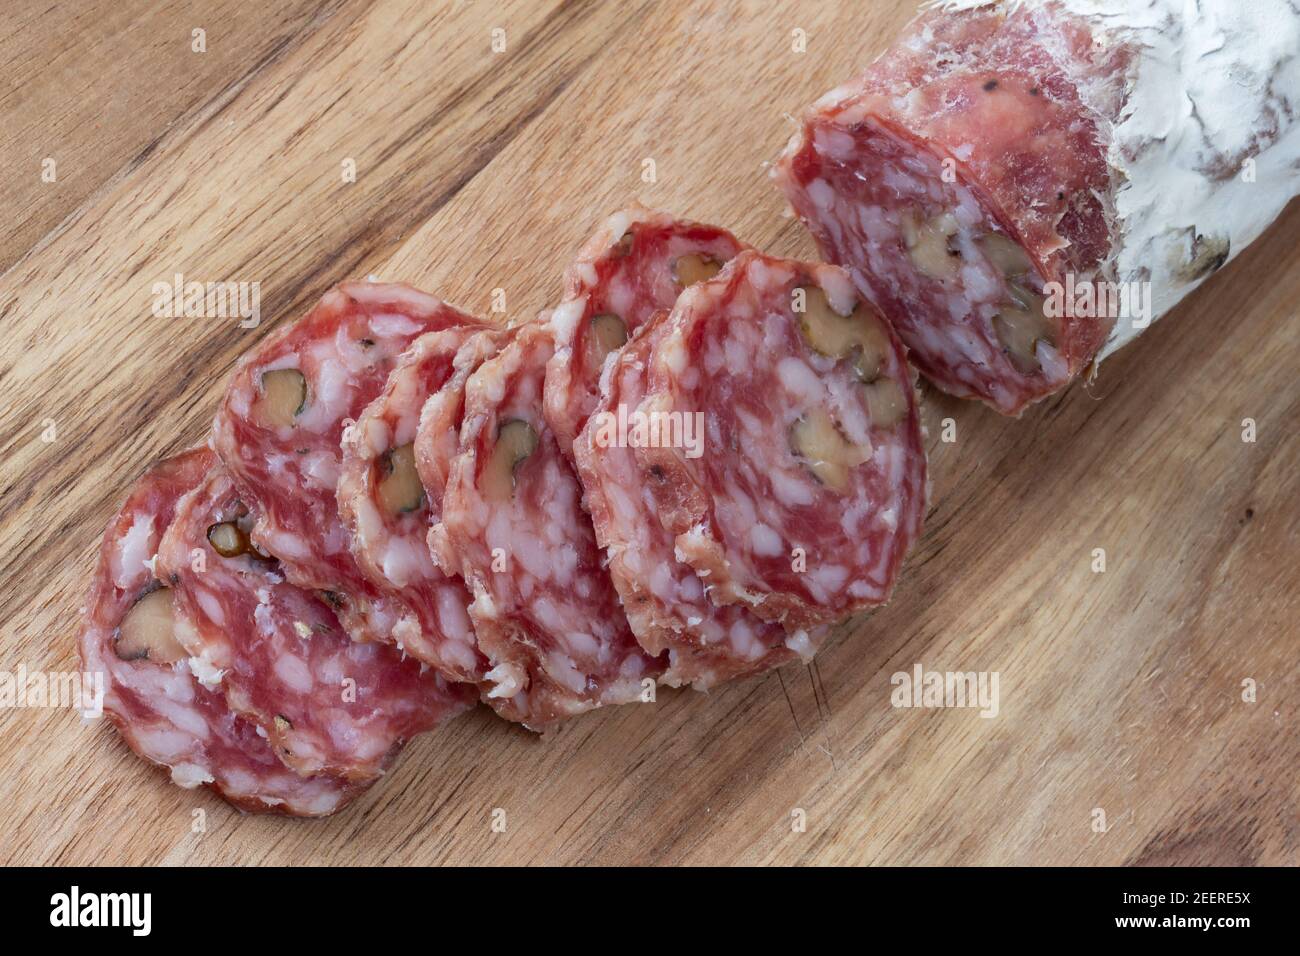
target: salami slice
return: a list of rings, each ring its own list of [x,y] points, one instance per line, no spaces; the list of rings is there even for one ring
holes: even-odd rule
[[[429,499],[431,525],[440,524],[442,504],[452,464],[458,450],[460,432],[464,416],[465,387],[469,378],[483,362],[497,354],[513,337],[514,329],[493,329],[480,331],[468,339],[457,353],[453,361],[454,369],[450,377],[426,399],[420,413],[415,444],[415,458],[418,475]]]
[[[814,627],[887,601],[903,558],[920,531],[925,506],[926,462],[912,380],[900,343],[839,268],[771,258],[749,250],[738,255],[718,277],[695,285],[681,295],[649,357],[646,396],[635,409],[620,408],[589,422],[592,448],[632,444],[660,524],[673,535],[677,554],[700,575],[714,604],[743,604],[760,617],[790,629]]]
[[[670,308],[684,287],[711,276],[745,246],[722,228],[681,220],[636,204],[611,216],[588,241],[565,273],[565,299],[550,315],[557,349],[548,365],[545,404],[547,419],[566,454],[599,399],[599,382],[602,366],[612,352],[623,345],[656,310]]]
[[[727,680],[741,678],[798,659],[810,660],[824,636],[825,628],[787,632],[783,626],[763,620],[741,604],[718,606],[708,598],[702,579],[676,555],[674,535],[657,520],[658,503],[630,444],[613,442],[596,447],[591,419],[572,446],[599,544],[607,550],[609,571],[639,642],[651,653],[667,655],[667,665],[661,681],[672,686],[691,685],[703,690]],[[668,311],[657,312],[604,369],[600,401],[592,416],[617,415],[618,408],[637,409],[644,396],[649,355],[668,327]]]
[[[215,421],[213,445],[258,521],[251,537],[263,551],[279,559],[286,577],[301,587],[328,591],[344,626],[354,639],[383,641],[418,649],[438,661],[458,646],[455,636],[421,633],[433,622],[419,618],[396,590],[376,583],[360,569],[352,553],[349,530],[339,516],[336,491],[341,465],[342,432],[380,394],[400,354],[421,334],[481,323],[434,298],[404,285],[348,282],[330,291],[308,315],[263,343],[239,364]]]
[[[638,700],[645,680],[658,677],[660,664],[643,652],[632,634],[602,560],[588,515],[582,510],[580,484],[541,412],[545,371],[554,349],[549,327],[541,321],[520,328],[513,341],[468,378],[458,454],[452,462],[443,503],[443,516],[429,539],[444,570],[461,572],[475,594],[471,610],[480,646],[491,662],[485,699],[502,714],[536,729],[600,705]]]
[[[447,684],[442,676],[390,645],[352,642],[329,606],[318,595],[287,582],[278,563],[255,550],[248,539],[255,521],[229,474],[218,468],[180,502],[174,519],[158,547],[157,572],[172,588],[177,598],[177,638],[193,658],[197,676],[209,686],[221,686],[231,709],[258,724],[285,764],[301,774],[325,773],[353,780],[369,780],[382,774],[405,741],[473,705],[472,687]]]
[[[181,497],[200,484],[217,459],[204,447],[160,463],[139,480],[106,531],[86,608],[86,621],[78,642],[85,671],[102,674],[105,686],[104,707],[131,748],[146,760],[170,769],[172,781],[185,788],[206,785],[242,810],[318,816],[335,812],[364,788],[327,776],[303,777],[285,768],[255,724],[233,713],[222,694],[203,686],[190,672],[188,656],[175,637],[173,596],[153,574],[153,555]]]
[[[444,478],[426,487],[417,469],[416,437],[422,410],[430,397],[440,393],[460,372],[463,376],[466,356],[456,363],[462,348],[474,336],[488,342],[504,334],[468,324],[421,336],[397,361],[384,390],[343,434],[343,457],[337,491],[339,512],[351,534],[351,549],[362,572],[378,587],[389,593],[400,593],[422,625],[404,634],[404,650],[460,681],[482,681],[486,660],[478,650],[467,609],[471,597],[460,575],[444,575],[431,556],[426,540],[432,523],[440,520]],[[439,437],[454,446],[458,414],[456,423],[448,423]]]
[[[847,267],[860,289],[879,304],[908,347],[913,363],[940,388],[1016,415],[1130,340],[1259,235],[1300,188],[1300,135],[1294,91],[1300,87],[1300,17],[1286,0],[1123,3],[1118,0],[957,0],[927,9],[873,65],[812,105],[773,173],[827,259]]]

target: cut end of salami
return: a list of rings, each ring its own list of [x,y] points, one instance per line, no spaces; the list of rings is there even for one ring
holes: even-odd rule
[[[104,686],[103,706],[131,748],[145,760],[170,769],[172,781],[183,787],[208,786],[241,810],[317,817],[337,811],[365,788],[328,776],[300,776],[282,764],[256,724],[231,711],[222,692],[205,687],[191,672],[191,664],[177,634],[174,592],[154,575],[153,558],[180,499],[203,482],[216,460],[208,449],[198,449],[160,463],[141,478],[106,531],[87,604],[87,618],[78,644],[85,671],[102,675]]]
[[[940,388],[1012,415],[1057,390],[1140,334],[1263,232],[1300,189],[1300,129],[1294,91],[1300,87],[1300,16],[1291,0],[1154,0],[1102,3],[1091,0],[948,0],[931,4],[865,72],[813,103],[773,174],[826,257],[848,269],[861,290],[878,302],[902,338],[915,365]]]
[[[1095,42],[1088,25],[1057,7],[1004,8],[996,6],[956,12],[936,9],[917,18],[898,41],[862,74],[814,103],[773,173],[828,260],[846,267],[861,291],[878,304],[905,343],[916,367],[939,387],[955,395],[982,400],[1009,415],[1063,387],[1087,366],[1110,331],[1115,316],[1061,314],[1052,294],[1068,275],[1086,282],[1105,277],[1115,243],[1115,213],[1107,154],[1108,121],[1097,108],[1118,109],[1130,62],[1126,49]]]

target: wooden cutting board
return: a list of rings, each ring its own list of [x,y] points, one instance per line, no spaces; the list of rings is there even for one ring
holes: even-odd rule
[[[1300,212],[1294,208],[1240,259],[1103,368],[1097,381],[1042,403],[1017,422],[926,390],[933,496],[927,527],[889,607],[842,624],[814,663],[704,693],[662,690],[657,703],[593,713],[541,740],[480,711],[414,743],[389,778],[337,818],[309,822],[239,815],[206,791],[183,791],[133,756],[109,725],[60,708],[0,710],[0,863],[56,863],[1298,863],[1300,555],[1300,320]],[[73,671],[79,612],[101,531],[134,479],[155,459],[202,441],[233,362],[276,326],[300,315],[335,281],[372,274],[412,283],[482,313],[502,289],[512,322],[555,302],[565,262],[602,217],[632,199],[724,226],[772,253],[811,257],[813,248],[764,174],[793,128],[788,116],[868,61],[911,15],[912,2],[362,2],[21,3],[0,26],[3,221],[0,225],[0,628],[0,670]],[[192,280],[260,282],[261,322],[153,317],[152,286],[179,273]],[[924,670],[998,672],[999,712],[891,707],[891,674]]]

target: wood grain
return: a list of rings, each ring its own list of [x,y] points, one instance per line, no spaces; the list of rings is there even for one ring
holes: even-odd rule
[[[113,4],[74,1],[55,6],[36,0],[25,0],[6,10],[5,32],[0,37],[0,62],[7,64],[5,86],[0,92],[0,112],[5,118],[0,143],[10,173],[0,181],[0,202],[10,214],[0,228],[1,270],[53,230],[110,177],[124,175],[146,159],[170,125],[193,108],[280,57],[335,12],[338,4],[294,0],[288,3],[254,4],[238,0]],[[52,183],[40,178],[46,161],[52,162]]]
[[[1017,421],[927,391],[934,496],[926,530],[890,606],[841,625],[815,663],[705,693],[662,691],[656,704],[589,714],[541,741],[480,711],[412,745],[391,778],[337,818],[309,823],[241,816],[204,792],[181,791],[133,756],[109,727],[54,708],[0,710],[0,861],[8,863],[1300,863],[1298,602],[1300,415],[1300,214],[1293,209],[1230,268],[1104,366],[1096,382],[1048,400]],[[373,274],[411,282],[480,312],[502,288],[511,320],[553,303],[566,259],[605,214],[633,199],[720,224],[777,254],[813,255],[763,173],[791,130],[786,118],[872,56],[911,14],[911,3],[399,2],[256,4],[229,1],[210,8],[207,54],[188,52],[193,7],[122,2],[90,30],[85,9],[57,17],[32,4],[5,22],[0,48],[12,66],[0,96],[9,219],[0,232],[0,581],[1,671],[74,669],[78,613],[102,527],[151,460],[202,440],[233,361],[278,323],[291,320],[338,279]],[[190,279],[260,282],[262,325],[242,330],[233,320],[153,318],[150,287],[180,272]],[[890,707],[891,673],[925,669],[999,672],[1000,713]],[[40,181],[40,156],[63,155],[55,184]],[[807,53],[791,50],[794,29],[808,31]],[[506,832],[491,831],[493,809],[506,810]],[[1106,572],[1092,572],[1094,548],[1106,549]],[[492,52],[492,29],[505,29],[506,51]],[[1241,440],[1244,418],[1255,420],[1257,441]],[[1257,702],[1241,699],[1244,679],[1257,683]]]

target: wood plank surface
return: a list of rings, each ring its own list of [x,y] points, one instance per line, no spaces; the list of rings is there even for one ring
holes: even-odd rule
[[[389,778],[336,818],[309,822],[239,815],[205,791],[182,791],[135,757],[108,724],[55,708],[0,709],[0,863],[689,863],[1300,863],[1299,765],[1300,447],[1300,213],[1293,208],[1233,265],[1104,366],[1097,380],[1046,401],[1015,421],[926,390],[933,496],[927,527],[889,607],[841,624],[812,667],[793,667],[707,693],[661,690],[656,703],[593,713],[541,739],[479,711],[413,743]],[[871,58],[910,16],[913,3],[664,2],[340,2],[157,4],[129,0],[108,6],[22,4],[0,27],[4,223],[0,229],[0,672],[75,670],[79,612],[102,529],[133,481],[152,460],[201,441],[235,359],[341,279],[372,274],[417,285],[480,313],[504,289],[508,319],[523,320],[556,301],[565,262],[602,217],[632,199],[724,226],[773,253],[811,257],[814,249],[764,175],[800,108]],[[153,317],[151,286],[173,277],[261,283],[261,323]],[[999,710],[893,708],[891,674],[923,668],[999,673]],[[193,29],[206,28],[206,53],[191,51]],[[55,182],[42,180],[42,158],[58,159]]]

